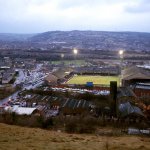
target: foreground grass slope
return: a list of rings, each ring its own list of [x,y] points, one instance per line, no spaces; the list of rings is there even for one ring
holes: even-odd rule
[[[114,136],[108,137],[104,136],[86,135],[71,134],[61,133],[53,131],[44,130],[36,128],[27,128],[21,127],[2,124],[0,124],[0,150],[136,150],[149,150],[150,148],[150,138],[142,137],[130,136],[112,137]]]
[[[119,83],[119,77],[115,76],[95,76],[85,75],[81,76],[83,75],[77,75],[79,76],[75,76],[68,81],[67,84],[86,84],[88,82],[94,82],[92,83],[96,85],[97,84],[106,85],[110,85],[110,81],[117,81],[118,85]]]

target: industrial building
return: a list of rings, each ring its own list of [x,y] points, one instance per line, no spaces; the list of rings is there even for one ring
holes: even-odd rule
[[[131,85],[133,86],[138,83],[150,83],[150,70],[148,69],[140,68],[136,66],[131,66],[133,67],[126,68],[126,69],[122,71],[122,86],[131,86]]]

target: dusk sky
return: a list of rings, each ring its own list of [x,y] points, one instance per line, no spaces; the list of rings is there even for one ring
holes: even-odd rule
[[[131,31],[150,32],[150,0],[0,0],[0,33],[36,33],[48,31],[61,30],[89,30],[110,31]]]

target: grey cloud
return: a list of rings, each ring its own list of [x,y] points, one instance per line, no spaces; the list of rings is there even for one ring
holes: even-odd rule
[[[59,1],[58,6],[63,9],[66,9],[74,7],[81,7],[85,6],[92,7],[107,4],[105,5],[109,5],[117,3],[121,3],[125,0],[57,0]],[[126,0],[128,1],[130,0]]]
[[[0,0],[0,32],[22,32],[26,33],[41,32],[49,30],[72,30],[76,29],[81,30],[87,29],[98,30],[128,30],[133,31],[137,28],[137,31],[150,31],[149,27],[150,21],[150,17],[149,13],[150,9],[150,0]],[[54,6],[51,11],[48,10],[50,5]],[[131,5],[132,1],[135,5]],[[45,6],[48,6],[45,11]],[[132,15],[129,14],[132,13]]]
[[[149,13],[150,11],[150,0],[137,0],[137,2],[136,3],[132,5],[128,5],[125,7],[125,11],[129,13]]]
[[[146,6],[144,7],[127,7],[125,10],[130,13],[145,13],[150,12],[150,6]]]

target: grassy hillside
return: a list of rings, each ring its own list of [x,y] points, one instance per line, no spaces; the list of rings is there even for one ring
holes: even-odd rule
[[[84,135],[71,134],[61,133],[53,131],[41,130],[43,129],[27,128],[21,127],[2,124],[0,124],[0,150],[136,150],[149,150],[150,148],[150,138],[143,137],[129,136],[114,137],[112,136],[108,137],[104,136]]]

